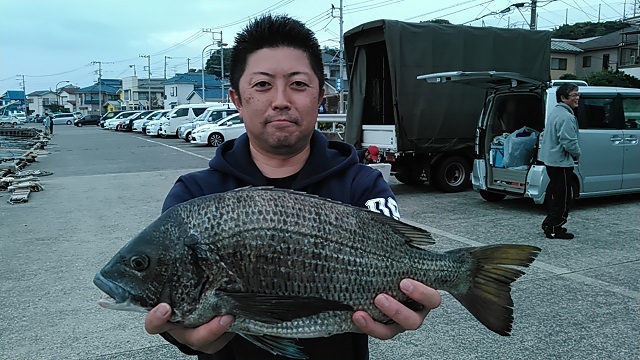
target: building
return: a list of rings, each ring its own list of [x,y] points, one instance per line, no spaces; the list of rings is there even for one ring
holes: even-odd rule
[[[120,106],[122,110],[164,109],[164,101],[165,87],[163,84],[166,79],[149,79],[139,78],[136,76],[130,76],[122,79],[122,86],[118,93],[119,95]],[[149,105],[149,94],[151,99],[151,105]]]
[[[25,112],[25,95],[24,91],[20,90],[8,90],[3,93],[0,97],[0,106],[12,104],[2,111],[9,114],[17,112]]]
[[[84,114],[104,114],[108,105],[113,105],[109,103],[109,101],[114,101],[119,103],[119,95],[118,93],[121,87],[121,79],[102,79],[100,82],[87,87],[76,90],[77,98],[77,109]]]
[[[164,86],[164,109],[171,109],[178,105],[198,102],[197,99],[198,97],[202,103],[202,72],[192,72],[188,73],[177,74],[171,78],[161,82]],[[205,95],[207,101],[220,101],[221,82],[216,75],[205,74]],[[209,97],[216,95],[214,92],[209,91],[209,89],[219,89],[217,95],[218,100],[214,100]],[[197,88],[200,92],[193,93]],[[227,91],[224,92],[228,93],[228,86],[226,86]],[[190,96],[191,100],[188,99]]]
[[[57,96],[55,92],[50,90],[43,90],[39,91],[35,91],[27,94],[28,104],[28,114],[44,114],[44,112],[53,113],[54,111],[53,107],[57,108],[58,100]]]
[[[227,96],[223,98],[221,94],[223,88],[205,88],[205,97],[203,101],[202,90],[203,89],[199,88],[194,89],[186,98],[187,102],[191,104],[197,103],[210,102],[229,102],[228,95],[229,86],[225,86],[225,92]]]
[[[582,53],[584,51],[567,40],[557,39],[552,39],[551,44],[551,70],[550,72],[552,80],[557,80],[563,75],[568,73],[576,75],[576,63],[578,54]]]
[[[72,113],[77,111],[77,95],[76,93],[79,87],[71,85],[68,85],[59,89],[58,88],[57,96],[59,105],[63,106],[66,110],[66,112]]]

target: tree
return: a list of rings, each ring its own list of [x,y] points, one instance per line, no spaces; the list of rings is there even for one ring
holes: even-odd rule
[[[577,75],[570,73],[565,73],[558,78],[561,80],[579,80],[579,78]]]
[[[338,56],[339,54],[340,49],[336,48],[331,48],[327,46],[324,46],[322,50],[322,52],[332,56]]]
[[[445,19],[432,19],[434,20],[420,21],[423,22],[428,22],[438,24],[444,24],[451,25],[451,22]]]
[[[628,74],[618,71],[606,70],[599,72],[588,75],[584,80],[590,85],[595,86],[608,86],[627,87],[640,88],[640,79]]]
[[[207,60],[205,66],[205,73],[221,77],[220,54],[220,49],[215,49]],[[225,76],[223,77],[228,77],[230,66],[232,48],[224,48],[224,54],[223,52],[224,62],[224,70]]]
[[[615,21],[599,22],[582,22],[569,25],[567,24],[552,30],[552,37],[554,38],[567,39],[572,40],[585,38],[605,35],[625,28],[629,26],[629,24],[620,20]]]

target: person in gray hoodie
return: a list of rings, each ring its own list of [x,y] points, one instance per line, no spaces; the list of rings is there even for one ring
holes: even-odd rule
[[[578,85],[567,83],[558,87],[556,94],[557,106],[549,113],[545,129],[542,135],[538,157],[545,165],[550,180],[547,189],[551,195],[551,204],[547,215],[542,224],[542,228],[547,238],[566,239],[573,239],[574,235],[566,230],[563,226],[567,222],[569,201],[571,196],[570,181],[573,171],[574,163],[578,161],[580,156],[580,150],[578,140],[578,123],[574,111],[578,106],[579,100]]]

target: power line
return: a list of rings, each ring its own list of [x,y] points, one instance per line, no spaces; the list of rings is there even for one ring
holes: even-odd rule
[[[343,11],[344,14],[351,14],[359,12],[371,10],[377,8],[386,6],[405,1],[403,0],[387,0],[383,2],[378,4],[374,4],[360,9],[356,9],[348,10]]]
[[[405,19],[405,21],[407,21],[422,17],[429,15],[435,14],[440,12],[452,9],[462,5],[475,2],[480,0],[469,0],[471,1],[466,1],[456,4],[449,6],[436,10],[424,13]],[[470,7],[457,11],[455,12],[460,12],[479,6],[483,5],[492,1],[486,1],[486,2],[479,4],[474,5]],[[441,16],[440,14],[439,17]],[[448,15],[443,15],[446,16]]]

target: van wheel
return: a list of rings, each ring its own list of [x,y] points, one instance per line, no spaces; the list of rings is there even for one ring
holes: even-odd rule
[[[469,187],[471,170],[468,161],[461,156],[452,156],[444,159],[437,164],[435,171],[432,172],[432,185],[444,192],[459,192],[464,191]]]
[[[570,195],[568,205],[569,210],[573,208],[575,201],[579,194],[579,190],[578,185],[575,179],[571,178],[569,183]],[[552,197],[549,191],[545,191],[545,197],[543,205],[548,213],[551,207],[551,201]]]
[[[224,142],[224,138],[222,134],[218,133],[213,133],[209,135],[208,139],[208,143],[211,147],[212,146],[216,147],[220,145]]]
[[[489,202],[497,202],[502,200],[506,198],[506,194],[497,193],[484,190],[480,190],[479,192],[481,197],[485,200]]]
[[[66,123],[66,125],[70,125],[73,123],[69,120],[67,120]]]
[[[185,136],[185,140],[186,142],[190,142],[191,133],[190,131],[186,133]]]
[[[398,170],[394,175],[397,180],[404,184],[409,185],[420,185],[424,183],[424,180],[421,179],[421,174],[410,166],[401,166]]]

